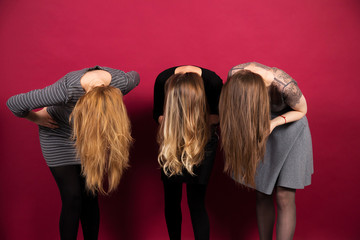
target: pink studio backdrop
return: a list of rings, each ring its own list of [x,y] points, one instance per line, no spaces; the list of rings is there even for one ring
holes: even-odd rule
[[[308,116],[313,138],[315,171],[311,186],[297,192],[297,226],[294,239],[358,239],[360,207],[359,174],[359,87],[358,72],[360,60],[360,3],[356,0],[251,1],[227,0],[222,1],[202,0],[167,1],[163,0],[103,1],[52,1],[0,0],[0,68],[1,74],[0,103],[0,160],[0,239],[58,239],[58,221],[61,203],[56,184],[42,156],[38,139],[37,126],[25,120],[17,118],[7,109],[5,102],[10,96],[51,84],[70,71],[98,65],[138,71],[141,77],[141,84],[125,98],[133,126],[133,135],[136,141],[131,153],[131,167],[125,175],[117,192],[109,197],[100,197],[101,222],[100,239],[125,239],[129,240],[156,239],[168,239],[163,210],[164,206],[162,185],[156,159],[157,145],[155,141],[156,125],[152,119],[153,86],[157,74],[168,67],[184,64],[194,64],[214,70],[225,80],[228,70],[234,65],[245,62],[254,61],[283,69],[296,79],[308,102]],[[222,173],[223,162],[222,153],[218,152],[215,168],[208,187],[207,204],[211,227],[211,239],[258,239],[255,212],[255,200],[253,192],[242,189]],[[193,239],[189,213],[184,194],[183,199],[183,239]]]

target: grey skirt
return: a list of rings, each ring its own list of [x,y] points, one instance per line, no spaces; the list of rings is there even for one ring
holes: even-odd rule
[[[313,165],[313,157],[311,136],[307,118],[304,116],[303,118],[297,121],[276,127],[271,134],[267,142],[265,155],[263,161],[261,161],[257,169],[255,180],[256,185],[255,190],[271,195],[275,186],[279,186],[294,189],[301,189],[311,184],[311,176],[314,172]]]

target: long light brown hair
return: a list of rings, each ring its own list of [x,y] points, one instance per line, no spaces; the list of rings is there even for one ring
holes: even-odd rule
[[[93,193],[100,192],[98,193],[107,194],[116,189],[119,183],[124,170],[128,167],[129,148],[133,140],[131,136],[131,127],[125,106],[122,99],[122,94],[120,90],[111,86],[103,87],[94,88],[79,99],[72,113],[70,118],[73,122],[73,137],[78,156],[81,159],[82,173],[86,178],[86,186],[89,191]],[[103,185],[105,176],[107,176],[108,184],[107,191]]]
[[[206,97],[202,78],[197,73],[190,73],[176,74],[172,75],[167,81],[165,85],[165,93],[164,116],[163,120],[160,124],[160,128],[158,134],[158,142],[160,146],[158,158],[158,161],[167,176],[182,175],[184,167],[191,175],[195,175],[194,171],[194,166],[198,166],[202,161],[204,157],[204,149],[209,137],[208,114]]]
[[[256,169],[260,160],[264,157],[266,145],[266,141],[270,130],[270,110],[268,93],[264,82],[261,76],[248,70],[242,70],[229,77],[222,90],[219,103],[219,112],[222,142],[222,146],[225,156],[225,163],[224,170],[236,180],[251,186],[255,186],[255,179]]]

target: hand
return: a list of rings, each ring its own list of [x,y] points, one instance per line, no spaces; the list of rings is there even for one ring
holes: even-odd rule
[[[56,121],[54,121],[47,111],[47,107],[44,108],[36,112],[31,112],[32,114],[33,115],[29,117],[29,119],[38,125],[46,127],[53,129],[58,128],[58,125]]]

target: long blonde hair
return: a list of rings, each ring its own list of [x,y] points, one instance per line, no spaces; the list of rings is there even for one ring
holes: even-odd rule
[[[248,70],[242,70],[229,77],[222,90],[219,103],[219,112],[222,142],[222,146],[225,156],[225,162],[224,171],[226,172],[236,180],[251,186],[255,186],[255,179],[256,169],[260,160],[264,157],[266,145],[266,141],[269,134],[270,124],[270,109],[268,93],[264,82],[261,76]]]
[[[164,116],[163,120],[160,124],[160,128],[158,134],[158,142],[160,146],[158,158],[158,162],[167,176],[182,175],[184,167],[191,175],[195,175],[194,170],[194,166],[198,166],[202,161],[204,157],[204,149],[209,137],[209,130],[207,104],[203,81],[199,74],[190,73],[176,74],[172,75],[167,81],[165,87],[165,93]]]
[[[107,194],[116,189],[120,181],[123,172],[128,166],[129,149],[133,140],[131,136],[131,127],[125,106],[122,99],[122,94],[120,90],[111,86],[103,87],[94,88],[79,99],[72,113],[70,118],[73,122],[73,137],[78,156],[81,159],[82,173],[86,178],[86,186],[89,191],[93,193],[100,192],[98,193]],[[108,188],[106,191],[103,185],[106,174],[108,182]]]

